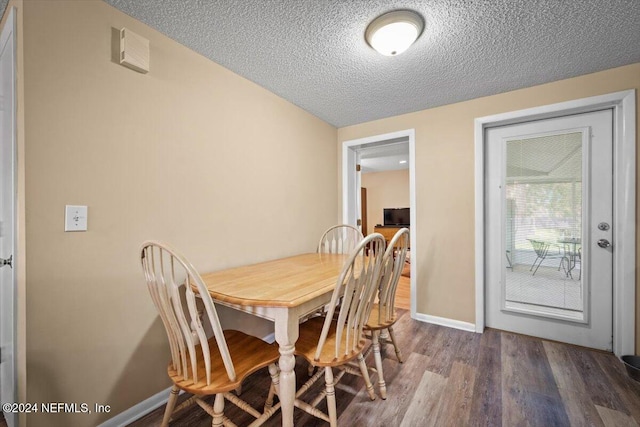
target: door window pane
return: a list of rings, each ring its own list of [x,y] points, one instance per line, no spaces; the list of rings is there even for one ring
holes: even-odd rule
[[[582,320],[583,316],[582,262],[581,255],[582,221],[582,132],[570,133],[506,141],[506,172],[505,205],[506,211],[505,232],[506,264],[504,298],[504,309],[525,310],[550,315]]]

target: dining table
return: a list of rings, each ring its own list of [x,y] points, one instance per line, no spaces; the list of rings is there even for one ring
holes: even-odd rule
[[[280,356],[279,361],[279,397],[281,404],[282,426],[293,426],[294,403],[296,390],[294,348],[299,335],[299,326],[300,320],[329,303],[333,292],[348,255],[340,254],[308,253],[202,274],[202,278],[215,303],[224,305],[274,322],[275,340],[279,347]]]

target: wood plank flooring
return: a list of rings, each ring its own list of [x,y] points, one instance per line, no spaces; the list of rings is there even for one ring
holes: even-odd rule
[[[418,322],[410,318],[408,312],[402,311],[395,329],[406,363],[398,364],[392,346],[386,346],[383,363],[388,394],[387,400],[369,400],[361,378],[346,374],[336,388],[340,426],[420,426],[538,426],[542,427],[573,426],[638,427],[640,423],[640,384],[628,377],[621,362],[611,354],[491,329],[479,334]],[[261,370],[245,381],[242,397],[259,408],[268,389],[269,377],[266,370]],[[174,415],[172,426],[209,426],[212,419],[196,406]],[[129,426],[134,427],[156,426],[161,422],[164,406]],[[227,402],[225,412],[237,425],[246,425],[253,419]],[[295,409],[295,426],[324,426],[328,424]],[[296,375],[299,386],[307,377],[307,365],[299,360],[296,365]],[[265,426],[279,426],[281,422],[279,412]],[[318,405],[325,412],[326,403]],[[312,390],[322,386],[320,381]],[[375,373],[371,379],[376,384]]]
[[[396,292],[395,306],[400,309],[410,310],[410,277],[404,276],[400,276],[398,286]]]

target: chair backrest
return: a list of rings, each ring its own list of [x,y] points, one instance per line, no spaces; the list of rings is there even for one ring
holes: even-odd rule
[[[336,306],[340,298],[339,312],[336,322],[336,340],[335,357],[338,358],[342,355],[347,355],[363,347],[363,328],[367,321],[371,311],[380,274],[385,250],[385,239],[380,233],[373,233],[362,240],[355,248],[347,259],[338,280],[326,315],[315,356],[316,361],[319,358],[333,322]]]
[[[409,239],[410,237],[408,228],[401,228],[394,236],[387,247],[382,262],[382,271],[380,276],[379,295],[379,317],[378,322],[381,324],[391,320],[395,313],[395,296],[400,277],[403,270],[409,245]]]
[[[355,227],[346,224],[342,225],[335,225],[326,230],[320,239],[317,250],[318,253],[326,253],[347,254],[351,253],[356,246],[362,241],[363,237],[362,233]]]
[[[192,379],[194,383],[199,382],[197,368],[197,351],[201,351],[204,359],[207,385],[211,383],[211,358],[208,341],[198,310],[194,286],[204,307],[204,312],[209,320],[228,376],[232,382],[236,379],[235,371],[214,304],[200,276],[190,262],[169,246],[161,242],[153,241],[145,241],[141,249],[141,261],[148,289],[165,328],[170,345],[173,368],[186,380]]]

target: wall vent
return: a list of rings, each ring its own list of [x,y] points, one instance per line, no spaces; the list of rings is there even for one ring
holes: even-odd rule
[[[149,40],[146,39],[126,28],[122,28],[120,31],[120,64],[132,69],[141,73],[147,73],[149,70]]]

